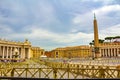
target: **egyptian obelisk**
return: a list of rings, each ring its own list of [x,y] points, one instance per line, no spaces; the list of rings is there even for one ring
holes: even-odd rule
[[[94,46],[95,54],[95,58],[99,58],[100,57],[99,46],[99,40],[98,36],[99,38],[98,31],[97,20],[96,19],[95,12],[94,15],[94,22],[93,20],[94,28]]]

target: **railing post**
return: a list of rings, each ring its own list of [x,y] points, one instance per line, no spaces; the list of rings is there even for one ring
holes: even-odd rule
[[[118,71],[117,78],[120,78],[120,69],[119,70],[118,68],[117,73]]]
[[[27,76],[28,68],[25,68],[26,72],[25,76],[27,79]]]
[[[39,68],[39,78],[41,78],[41,68]]]
[[[103,70],[106,70],[101,67],[99,67],[99,78],[105,78],[105,71]]]
[[[77,65],[77,77],[79,74],[79,65]]]
[[[84,80],[84,66],[82,64],[81,67],[82,77]]]
[[[92,78],[96,77],[95,76],[95,67],[93,65],[91,69],[92,69]]]
[[[69,80],[69,70],[70,72],[69,63],[67,66],[68,78]]]
[[[55,68],[53,68],[53,75],[54,79],[57,79],[57,69]]]
[[[107,72],[108,72],[110,68],[108,66],[105,68]],[[106,78],[110,78],[109,77],[108,73],[107,75],[105,75]]]
[[[15,71],[14,67],[11,72],[11,77],[14,77],[14,69]]]
[[[116,67],[117,71],[117,78],[120,78],[120,66],[118,66]]]
[[[0,73],[1,75],[0,76],[2,76],[3,70],[1,68]]]

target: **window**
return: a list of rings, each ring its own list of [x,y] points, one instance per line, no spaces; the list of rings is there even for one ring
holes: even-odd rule
[[[56,57],[58,57],[58,52],[56,52]]]
[[[43,52],[41,52],[41,55],[43,55]]]

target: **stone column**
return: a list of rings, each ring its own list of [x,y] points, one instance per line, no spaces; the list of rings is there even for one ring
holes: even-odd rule
[[[10,47],[10,59],[12,59],[12,49],[14,48]]]
[[[6,58],[8,58],[8,49],[9,47],[7,45],[6,50]]]
[[[28,49],[28,53],[27,51],[28,60],[30,57],[30,52],[31,54],[30,49],[29,47]]]
[[[102,47],[102,54],[104,58],[104,49]]]
[[[10,58],[10,47],[8,47],[8,58]]]
[[[110,57],[109,48],[107,48],[107,52],[109,58]]]
[[[21,48],[21,58],[25,59],[25,49],[23,48]]]
[[[105,52],[105,48],[104,50],[104,58],[106,54]]]
[[[110,57],[109,48],[107,50],[108,57]]]
[[[107,56],[107,52],[105,48],[105,58]]]
[[[117,58],[119,54],[119,48],[117,46]]]
[[[110,49],[109,47],[110,57],[112,57],[111,51],[111,47]]]
[[[114,54],[114,48],[111,48],[112,52],[112,58]]]
[[[31,48],[29,48],[28,51],[28,58],[31,58],[32,57],[31,52]],[[40,53],[39,51],[39,55],[40,57]]]
[[[5,46],[3,46],[2,57],[4,60],[4,56]]]
[[[20,48],[18,46],[18,53],[19,57],[17,58],[20,58]]]
[[[103,58],[104,56],[104,49],[102,47],[101,52]]]
[[[104,47],[102,50],[103,56],[104,58]]]
[[[2,56],[2,52],[1,47],[0,45],[0,56]]]
[[[21,55],[20,47],[18,47],[18,52],[19,57],[20,59]]]
[[[114,58],[116,54],[116,48],[114,48]]]
[[[115,57],[118,57],[116,55],[118,55],[118,48],[116,46],[116,51]]]
[[[20,50],[20,55],[19,53],[21,59],[22,57],[21,48],[20,46],[19,52]]]
[[[101,58],[102,56],[101,50],[102,50],[100,47],[99,51]]]

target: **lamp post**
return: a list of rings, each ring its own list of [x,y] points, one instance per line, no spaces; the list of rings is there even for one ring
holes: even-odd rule
[[[68,59],[69,63],[71,58],[71,53],[69,51],[69,58],[68,56],[69,60]]]
[[[93,47],[94,43],[92,42],[90,43],[88,44],[90,44],[91,54],[92,59],[94,60],[95,48]]]
[[[94,56],[95,50],[96,49],[92,48],[92,58],[94,61]]]

